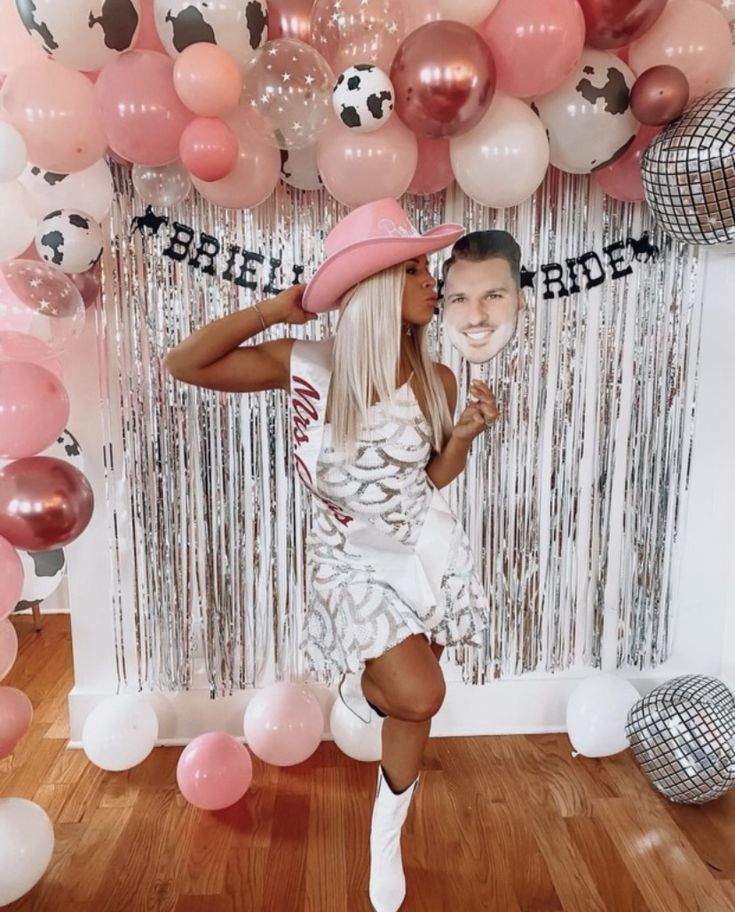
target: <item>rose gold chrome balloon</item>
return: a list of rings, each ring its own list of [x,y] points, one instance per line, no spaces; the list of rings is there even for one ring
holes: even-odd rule
[[[34,456],[15,460],[0,470],[0,532],[14,547],[35,552],[46,551],[66,546],[82,533],[90,521],[94,505],[93,491],[86,477],[70,463],[52,457]]]
[[[623,47],[649,30],[662,13],[668,0],[579,0],[587,25],[587,45],[599,49],[610,49]]]
[[[410,34],[399,48],[391,70],[391,78],[395,91],[395,108],[399,118],[417,134],[433,138],[458,136],[471,130],[481,119],[491,103],[495,89],[495,66],[492,54],[485,40],[473,28],[454,21],[439,21],[426,24]]]
[[[667,65],[659,65],[646,70],[637,78],[631,93],[631,109],[637,120],[643,124],[654,126],[661,126],[669,123],[682,115],[689,101],[690,90],[687,78],[678,68]]]

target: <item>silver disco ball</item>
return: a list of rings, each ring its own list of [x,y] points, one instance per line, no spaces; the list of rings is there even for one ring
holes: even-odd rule
[[[628,714],[626,733],[635,757],[654,787],[674,803],[701,804],[717,798],[735,785],[735,697],[726,685],[718,679],[702,675],[688,675],[675,678],[656,688],[634,705]]]
[[[644,153],[641,166],[646,199],[661,227],[677,240],[702,244],[715,244],[735,240],[735,89],[730,88],[717,91],[700,99],[656,137]]]

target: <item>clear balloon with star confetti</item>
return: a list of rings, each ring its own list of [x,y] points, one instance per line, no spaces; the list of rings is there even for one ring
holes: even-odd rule
[[[80,292],[70,277],[54,265],[36,260],[15,259],[0,265],[0,325],[6,330],[27,334],[46,343],[50,356],[57,355],[64,351],[81,336],[85,325],[85,306]]]
[[[316,0],[312,9],[311,20],[311,43],[325,58],[337,73],[355,64],[374,64],[389,73],[393,59],[406,33],[406,19],[402,3],[398,0]]]
[[[283,149],[300,149],[314,144],[325,127],[331,108],[331,98],[335,77],[328,63],[318,51],[302,42],[294,39],[277,39],[267,43],[257,52],[244,74],[243,101],[265,119],[274,133],[263,137]]]

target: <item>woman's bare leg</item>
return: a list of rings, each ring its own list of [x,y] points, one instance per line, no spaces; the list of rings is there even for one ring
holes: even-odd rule
[[[443,702],[445,691],[443,674],[439,666],[439,659],[444,647],[436,643],[428,643],[424,635],[415,635],[405,640],[378,658],[367,660],[365,672],[362,677],[362,686],[366,699],[387,713],[382,729],[382,764],[389,783],[395,792],[401,792],[414,781],[419,771],[424,749],[430,733],[431,720]]]

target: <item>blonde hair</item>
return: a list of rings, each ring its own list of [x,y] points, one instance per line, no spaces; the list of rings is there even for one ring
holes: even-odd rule
[[[401,263],[375,274],[348,291],[341,299],[333,353],[333,368],[327,404],[327,414],[331,415],[332,447],[350,458],[355,455],[358,436],[368,421],[368,409],[375,393],[378,401],[391,399],[396,390],[396,373],[398,369],[403,338],[406,358],[413,372],[413,383],[422,394],[427,408],[433,449],[438,453],[444,447],[453,425],[444,388],[439,375],[433,365],[428,345],[428,326],[413,326],[411,333],[402,337],[401,312],[405,281],[405,264]]]

